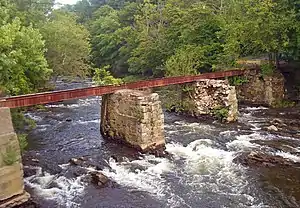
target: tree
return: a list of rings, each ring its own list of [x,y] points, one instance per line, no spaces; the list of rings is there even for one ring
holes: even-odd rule
[[[88,23],[92,16],[92,14],[94,10],[93,6],[91,5],[90,1],[86,0],[80,0],[82,1],[78,1],[76,4],[72,5],[66,5],[61,9],[65,11],[74,13],[77,17],[77,22],[83,24],[88,24]]]
[[[16,11],[15,11],[17,16],[21,19],[22,23],[26,26],[33,25],[33,27],[37,28],[46,21],[47,17],[48,14],[52,12],[55,0],[11,0],[13,4],[14,3]]]
[[[139,11],[136,3],[126,3],[124,7],[120,10],[113,9],[113,8],[107,5],[100,8],[94,13],[90,28],[92,37],[92,59],[94,63],[97,67],[102,67],[107,65],[111,66],[110,71],[115,75],[120,75],[124,74],[128,72],[128,65],[127,61],[130,56],[132,48],[133,48],[136,40],[136,34],[133,29],[134,19],[134,15]]]
[[[224,35],[226,39],[225,49],[229,55],[236,57],[254,54],[256,55],[268,53],[270,61],[275,61],[278,65],[278,55],[284,52],[290,42],[289,31],[293,29],[295,25],[295,12],[289,8],[288,0],[272,1],[274,0],[245,0],[239,1],[229,0],[227,6],[228,8],[224,17]]]
[[[220,25],[221,23],[213,12],[211,8],[204,3],[199,1],[175,0],[159,1],[155,4],[145,0],[142,9],[142,14],[136,16],[136,28],[139,39],[138,45],[133,51],[129,60],[130,67],[130,71],[150,75],[159,76],[180,74],[182,75],[184,71],[189,72],[210,70],[219,60],[223,53],[222,42],[218,35],[221,29]],[[183,66],[185,61],[189,61],[195,61],[188,66],[194,66],[188,70],[183,68],[181,73],[179,67]],[[189,56],[192,54],[196,56],[189,58],[183,56]],[[174,66],[174,73],[171,71]],[[184,63],[180,63],[182,60]]]
[[[46,42],[46,46],[47,50],[46,55],[49,65],[53,70],[54,76],[64,75],[81,76],[85,76],[89,70],[88,59],[89,54],[90,50],[89,39],[89,33],[85,27],[81,25],[77,24],[76,19],[74,16],[68,13],[60,11],[54,11],[51,15],[49,21],[40,29]]]
[[[93,81],[98,85],[117,85],[122,83],[122,80],[117,78],[114,78],[108,70],[109,70],[110,66],[108,65],[98,69],[100,68],[96,68],[94,72]]]
[[[45,48],[44,47],[44,42],[39,31],[30,26],[29,27],[23,26],[21,21],[18,17],[13,19],[15,8],[13,4],[5,0],[1,0],[0,3],[0,56],[0,85],[1,91],[4,91],[9,94],[14,95],[28,93],[36,91],[41,87],[49,77],[51,72],[44,57]]]

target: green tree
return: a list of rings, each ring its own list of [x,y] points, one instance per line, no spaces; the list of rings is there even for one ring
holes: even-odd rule
[[[48,67],[46,60],[44,56],[45,49],[41,34],[31,26],[24,26],[20,18],[17,17],[17,6],[10,1],[6,0],[0,0],[0,91],[4,92],[8,94],[15,95],[34,92],[41,88],[48,79],[50,75],[51,71]]]
[[[35,91],[41,87],[49,77],[51,70],[49,70],[44,54],[45,49],[41,34],[35,29],[30,26],[26,27],[22,26],[21,20],[17,18],[10,23],[5,23],[0,26],[0,87],[9,94],[14,95],[28,93]]]
[[[226,12],[223,18],[224,20],[224,36],[226,40],[225,48],[228,55],[236,58],[240,56],[251,55],[268,54],[270,61],[276,62],[278,65],[278,55],[284,52],[289,44],[290,40],[289,33],[295,26],[295,15],[294,10],[291,10],[287,0],[274,1],[272,0],[242,0],[240,1],[228,0]]]
[[[136,39],[136,35],[133,29],[134,15],[138,12],[136,3],[127,3],[122,10],[116,10],[111,7],[107,5],[100,8],[95,12],[93,16],[93,20],[91,24],[92,46],[92,59],[94,63],[97,67],[102,67],[107,65],[111,65],[111,70],[114,75],[121,75],[127,73],[128,66],[127,61],[130,56],[130,52],[134,46]]]
[[[98,69],[100,68],[96,68],[94,72],[93,81],[98,85],[114,85],[121,84],[122,82],[122,80],[117,78],[114,78],[108,70],[109,70],[110,66],[108,65]]]
[[[85,27],[81,25],[77,24],[76,19],[74,16],[68,13],[60,11],[54,11],[51,15],[48,22],[47,21],[41,29],[41,31],[46,42],[46,46],[47,50],[46,55],[49,65],[53,70],[54,76],[63,75],[81,76],[85,76],[88,72],[89,68],[88,61],[88,57],[90,52],[89,37],[89,33]]]

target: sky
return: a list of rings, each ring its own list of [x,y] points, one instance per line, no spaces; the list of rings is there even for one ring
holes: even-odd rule
[[[79,0],[56,0],[57,3],[66,4],[74,4]]]

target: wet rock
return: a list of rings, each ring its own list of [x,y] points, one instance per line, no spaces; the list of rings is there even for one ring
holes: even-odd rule
[[[66,121],[68,122],[72,122],[72,119],[71,118],[67,118]]]
[[[93,183],[100,187],[105,187],[108,183],[110,181],[109,178],[102,173],[100,172],[91,172],[90,174],[92,178],[92,183]]]
[[[71,158],[69,161],[69,162],[71,165],[75,165],[78,166],[83,164],[87,159],[83,157],[79,157],[81,158]]]
[[[114,155],[110,157],[116,161],[116,162],[120,162],[120,160],[117,156]]]
[[[243,153],[236,157],[233,161],[236,163],[243,164],[241,165],[247,166],[254,167],[252,166],[259,167],[265,167],[284,166],[299,166],[300,168],[300,163],[297,163],[290,160],[284,158],[280,156],[266,154],[259,152],[245,152],[247,153]]]
[[[278,131],[278,128],[276,126],[272,125],[268,127],[265,128],[269,131]]]
[[[165,152],[165,148],[161,148],[159,149],[153,150],[148,153],[154,155],[157,157],[169,158],[170,156],[170,155],[166,150]]]
[[[276,124],[279,125],[283,125],[284,124],[283,120],[277,118],[273,119],[270,123],[276,125]]]
[[[292,153],[297,153],[298,142],[293,141],[295,140],[281,139],[274,139],[270,140],[252,140],[251,143],[259,144],[259,145],[264,147],[266,148],[270,148],[277,151],[280,151]]]
[[[24,174],[24,178],[30,177],[31,176],[36,175],[36,170],[37,172],[36,168],[33,168],[25,166],[23,168]]]

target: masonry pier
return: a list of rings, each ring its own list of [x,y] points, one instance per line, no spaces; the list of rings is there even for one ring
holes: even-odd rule
[[[143,152],[151,151],[164,148],[165,144],[164,131],[164,118],[160,100],[158,94],[144,91],[130,90],[121,90],[111,94],[109,94],[102,97],[101,115],[101,132],[103,136],[116,142],[121,142],[137,149]]]
[[[216,116],[228,122],[233,122],[237,120],[238,116],[238,102],[236,94],[236,90],[234,86],[230,86],[227,80],[222,80],[205,79],[192,83],[186,85],[182,93],[182,109],[190,115],[195,117],[199,117],[205,115]]]

